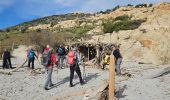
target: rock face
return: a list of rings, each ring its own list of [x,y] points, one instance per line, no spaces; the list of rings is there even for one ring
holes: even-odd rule
[[[148,9],[144,8],[137,9],[129,11],[128,12],[127,14],[134,12],[139,12],[137,13],[133,13],[135,19],[142,19],[147,18],[147,21],[142,24],[138,29],[132,30],[122,31],[110,33],[107,33],[104,35],[93,36],[92,39],[94,40],[98,40],[98,42],[105,43],[112,43],[121,44],[120,49],[123,55],[124,59],[129,59],[141,62],[148,63],[152,63],[157,65],[162,64],[169,64],[170,62],[170,33],[170,10],[166,10],[170,8],[170,4],[161,4]]]

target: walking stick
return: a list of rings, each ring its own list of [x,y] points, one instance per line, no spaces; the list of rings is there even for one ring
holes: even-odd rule
[[[83,61],[83,80],[85,80],[86,76],[85,65]]]

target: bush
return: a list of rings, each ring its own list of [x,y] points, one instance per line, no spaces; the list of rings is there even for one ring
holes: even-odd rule
[[[127,21],[131,19],[132,18],[127,15],[122,15],[124,16],[119,16],[115,18],[116,22],[118,20],[123,21]]]
[[[103,31],[106,33],[112,33],[113,31],[113,26],[114,26],[112,21],[108,21],[104,23],[103,24],[103,28],[104,26]]]
[[[135,6],[135,8],[146,7],[147,7],[147,4],[139,4]]]
[[[9,38],[9,35],[6,33],[0,33],[0,41],[2,41]]]
[[[58,28],[54,29],[58,32],[63,33],[72,33],[77,35],[81,35],[86,33],[95,27],[91,26],[77,26],[79,27],[68,28],[70,29],[62,28]]]
[[[111,10],[114,11],[120,8],[120,6],[118,5]]]
[[[154,4],[149,4],[149,7],[152,7],[153,5]]]
[[[130,19],[132,18],[127,15],[122,15],[124,16],[120,16],[116,18],[114,19],[116,20],[109,20],[103,23],[103,31],[106,33],[112,33],[113,31],[117,31],[116,32],[120,30],[129,30],[137,28],[141,25],[142,22],[145,22],[142,20],[132,20]]]
[[[127,6],[134,6],[132,4],[128,4]]]

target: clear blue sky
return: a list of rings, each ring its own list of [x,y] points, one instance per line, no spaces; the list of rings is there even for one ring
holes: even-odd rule
[[[162,1],[170,2],[170,0],[0,0],[0,29],[4,29],[4,28],[18,24],[24,22],[32,20],[38,18],[46,16],[62,14],[78,11],[85,12],[94,12],[104,10],[115,7],[117,5],[137,4],[144,3],[156,3]]]

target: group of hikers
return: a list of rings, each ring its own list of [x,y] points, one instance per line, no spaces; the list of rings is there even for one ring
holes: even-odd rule
[[[76,72],[79,78],[81,86],[82,85],[86,83],[83,81],[79,65],[80,65],[81,61],[81,57],[77,47],[72,46],[70,52],[66,51],[64,47],[60,46],[56,51],[51,47],[48,45],[47,45],[42,54],[41,60],[41,64],[45,67],[45,70],[47,74],[47,79],[45,83],[44,89],[47,90],[54,85],[52,82],[52,78],[51,80],[53,69],[55,66],[62,69],[63,68],[64,68],[63,62],[65,58],[66,60],[66,54],[67,56],[67,62],[69,66],[70,70],[70,82],[69,86],[71,87],[75,86],[73,84],[74,72]],[[28,62],[28,67],[30,67],[30,63],[32,63],[32,69],[34,69],[34,64],[35,56],[38,60],[38,58],[34,51],[32,50],[34,49],[30,49],[27,54]]]
[[[66,46],[66,48],[60,45],[60,47],[56,49],[56,51],[49,45],[47,45],[45,49],[43,51],[41,59],[41,65],[43,65],[47,74],[47,79],[45,83],[44,88],[45,90],[49,90],[49,87],[51,87],[55,84],[52,83],[52,78],[53,68],[55,67],[63,69],[64,67],[63,63],[65,59],[65,61],[69,67],[70,69],[70,82],[69,86],[72,87],[74,86],[73,81],[74,76],[74,72],[76,72],[79,78],[80,82],[81,85],[85,84],[85,82],[82,77],[82,75],[80,69],[80,65],[82,61],[82,58],[78,47],[74,46],[72,46],[70,50]],[[122,61],[122,55],[121,55],[119,50],[119,46],[113,45],[112,48],[112,53],[111,53],[115,58],[115,62],[113,62],[116,66],[115,70],[117,75],[120,76],[121,74],[120,66]],[[38,59],[37,53],[31,48],[30,48],[27,53],[28,68],[29,66],[29,69],[31,64],[31,69],[34,69],[34,61],[36,57]],[[5,49],[2,56],[3,60],[3,69],[7,68],[8,67],[13,68],[11,62],[10,57],[11,59],[11,55],[9,51]],[[109,54],[106,54],[105,59],[105,60],[109,61],[108,60],[110,56]],[[104,70],[105,65],[109,64],[107,63],[109,62],[105,62],[103,68]],[[111,63],[110,61],[109,63]]]

